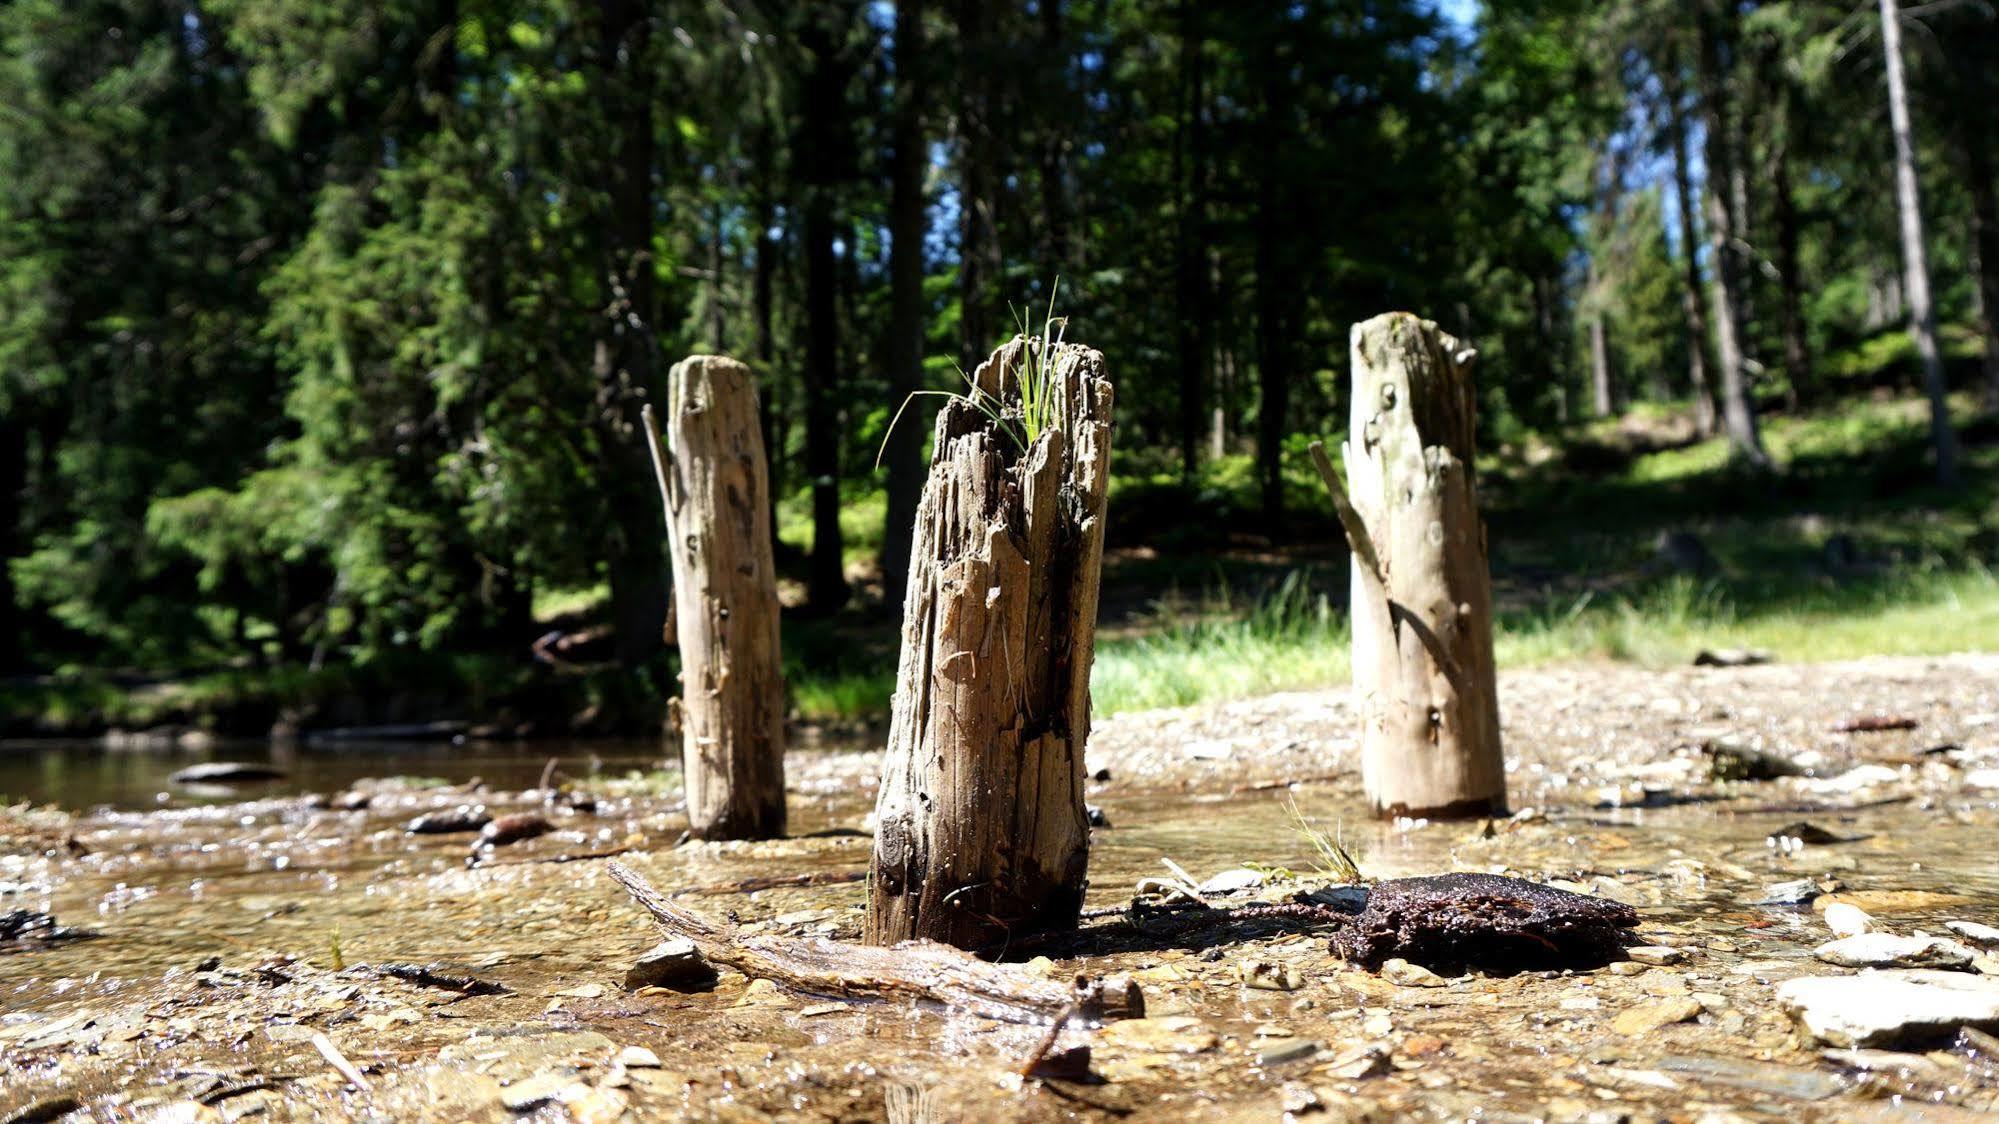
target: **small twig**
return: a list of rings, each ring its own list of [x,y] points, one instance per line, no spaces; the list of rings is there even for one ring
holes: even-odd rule
[[[558,759],[552,756],[547,762],[542,773],[538,788],[545,793],[550,791],[550,787],[557,769]]]
[[[663,511],[666,517],[671,520],[674,508],[670,478],[671,455],[664,446],[652,405],[648,403],[642,407],[641,417],[662,501]]]
[[[330,1039],[324,1033],[314,1033],[310,1040],[312,1045],[328,1063],[335,1070],[346,1080],[362,1092],[372,1092],[371,1085],[359,1069],[345,1057]]]
[[[1329,493],[1351,550],[1360,563],[1363,577],[1385,605],[1388,599],[1385,575],[1375,546],[1365,524],[1353,505],[1326,452],[1323,441],[1313,441],[1309,447],[1312,459]]]
[[[1077,1004],[1072,1002],[1062,1009],[1054,1018],[1047,1032],[1030,1053],[1018,1071],[1023,1076],[1030,1076],[1051,1050],[1068,1021],[1077,1012]]]
[[[819,886],[851,883],[866,880],[866,872],[837,871],[804,873],[796,875],[751,878],[732,882],[685,887],[673,891],[669,896],[676,898],[691,895],[753,893],[774,888]]]

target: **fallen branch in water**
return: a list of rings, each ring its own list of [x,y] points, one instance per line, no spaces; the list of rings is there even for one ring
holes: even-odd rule
[[[607,865],[611,875],[669,936],[690,940],[707,960],[804,992],[847,1001],[912,999],[933,1002],[999,1021],[1043,1024],[1071,1013],[1087,1022],[1144,1016],[1143,997],[1136,983],[1080,978],[1072,988],[1020,969],[986,962],[949,946],[918,940],[884,948],[854,945],[820,938],[794,938],[744,934],[675,906],[632,869],[614,861]]]
[[[843,871],[839,872],[816,872],[784,876],[757,877],[731,882],[684,887],[673,892],[670,897],[677,898],[692,895],[709,895],[753,893],[776,888],[808,887],[851,883],[866,880],[866,871]]]

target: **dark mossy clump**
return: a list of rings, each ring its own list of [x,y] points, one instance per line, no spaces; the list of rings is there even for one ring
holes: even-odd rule
[[[1438,971],[1455,972],[1471,968],[1494,972],[1596,967],[1617,959],[1626,943],[1624,931],[1637,925],[1637,912],[1627,905],[1512,878],[1484,874],[1458,873],[1378,882],[1371,889],[1365,909],[1331,941],[1334,952],[1371,967],[1397,956]]]

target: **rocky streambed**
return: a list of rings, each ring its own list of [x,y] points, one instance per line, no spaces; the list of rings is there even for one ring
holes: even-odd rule
[[[1503,675],[1502,700],[1516,816],[1496,822],[1375,824],[1359,803],[1350,700],[1338,691],[1104,720],[1093,738],[1091,801],[1101,809],[1084,932],[1010,950],[1014,972],[1062,982],[1080,974],[1129,976],[1144,992],[1146,1017],[1049,1029],[895,1000],[852,1003],[649,951],[660,935],[606,873],[615,858],[687,909],[758,935],[852,939],[860,931],[876,754],[797,752],[791,762],[794,838],[755,845],[678,843],[683,821],[671,783],[600,783],[515,790],[374,781],[315,795],[81,812],[11,810],[0,826],[0,1119],[309,1119],[444,1120],[1133,1118],[1154,1119],[1980,1119],[1999,1109],[1999,1019],[1999,656],[1653,672],[1593,665]],[[1329,836],[1353,852],[1370,880],[1458,871],[1511,875],[1631,907],[1630,947],[1599,967],[1490,972],[1391,956],[1370,970],[1328,928],[1269,906],[1350,898],[1325,869]]]

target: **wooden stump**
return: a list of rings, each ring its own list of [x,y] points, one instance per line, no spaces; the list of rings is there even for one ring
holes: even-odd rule
[[[1446,817],[1502,814],[1506,804],[1492,641],[1492,600],[1485,531],[1478,509],[1474,471],[1475,395],[1470,373],[1476,352],[1423,319],[1394,312],[1354,326],[1351,337],[1353,392],[1350,431],[1343,449],[1352,506],[1341,513],[1354,547],[1352,587],[1352,665],[1357,702],[1362,712],[1362,778],[1377,815]],[[1337,502],[1346,507],[1322,450],[1315,452]]]
[[[1084,892],[1089,832],[1083,790],[1113,394],[1099,352],[1074,345],[1054,344],[1050,398],[1058,420],[1022,449],[1017,371],[1038,345],[1018,338],[996,351],[973,375],[982,400],[1006,416],[1003,425],[966,401],[949,401],[937,419],[935,449],[916,518],[898,681],[878,811],[866,936],[875,945],[923,937],[970,949],[1040,930],[1075,925]]]
[[[727,357],[693,356],[672,367],[667,389],[666,448],[662,450],[650,417],[647,426],[666,510],[673,581],[673,608],[682,667],[681,715],[686,801],[692,834],[702,839],[759,839],[782,835],[786,821],[783,769],[784,721],[779,620],[764,451],[754,382],[748,367]]]

